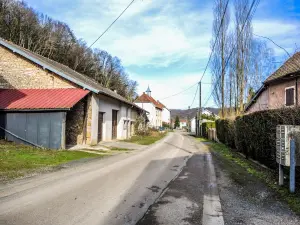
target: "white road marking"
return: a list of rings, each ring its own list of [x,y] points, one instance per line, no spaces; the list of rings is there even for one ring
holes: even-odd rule
[[[217,187],[217,181],[213,164],[211,155],[210,153],[206,154],[206,155],[208,166],[208,176],[209,180],[206,189],[205,187],[206,194],[204,194],[203,207],[203,214],[202,225],[224,225],[224,221],[223,216],[220,199]]]

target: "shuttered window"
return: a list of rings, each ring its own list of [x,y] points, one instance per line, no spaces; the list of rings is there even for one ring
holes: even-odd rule
[[[290,88],[286,89],[286,106],[290,106],[294,105],[294,88]]]

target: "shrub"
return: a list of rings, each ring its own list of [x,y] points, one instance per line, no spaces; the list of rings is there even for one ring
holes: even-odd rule
[[[217,127],[216,126],[215,122],[206,122],[202,123],[202,136],[206,138],[208,138],[208,129],[213,128]]]
[[[220,141],[225,144],[233,148],[235,147],[235,129],[234,122],[233,120],[223,119],[221,120],[217,120],[216,122],[217,136],[219,140]]]
[[[276,126],[280,124],[285,125],[300,125],[300,108],[287,108],[283,109],[261,111],[239,117],[237,117],[234,123],[227,120],[219,120],[216,122],[217,134],[220,141],[229,146],[236,149],[240,152],[244,153],[247,157],[250,157],[273,169],[277,168],[276,157]],[[234,141],[232,143],[232,133]]]

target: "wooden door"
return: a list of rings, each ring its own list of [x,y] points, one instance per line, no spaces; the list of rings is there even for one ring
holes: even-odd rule
[[[98,142],[102,141],[103,127],[103,114],[105,113],[99,112],[98,123]]]
[[[118,111],[116,110],[112,110],[112,139],[116,139],[117,137],[117,115]]]

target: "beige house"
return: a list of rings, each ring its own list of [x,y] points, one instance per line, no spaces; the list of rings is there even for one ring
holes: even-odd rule
[[[134,133],[134,125],[138,117],[145,118],[145,110],[121,96],[115,92],[103,87],[95,81],[73,70],[68,67],[29,51],[10,42],[0,39],[0,137],[18,142],[25,143],[51,148],[64,148],[69,145],[85,144],[94,145],[101,141],[108,141],[114,139],[123,139],[130,138]]]
[[[260,89],[258,90],[253,98],[246,107],[245,110],[246,113],[250,113],[263,110],[276,109],[286,107],[294,107],[299,105],[299,89],[300,85],[298,81],[299,81],[300,71],[300,52],[297,52],[290,58],[277,70],[273,74],[267,78]]]

